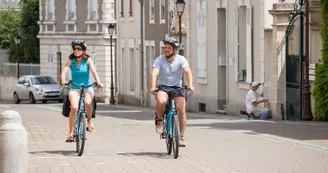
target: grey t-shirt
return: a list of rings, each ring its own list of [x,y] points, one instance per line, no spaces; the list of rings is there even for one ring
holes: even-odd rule
[[[189,65],[185,57],[177,54],[175,60],[171,63],[167,61],[164,55],[161,56],[157,57],[154,62],[153,67],[159,69],[158,82],[157,84],[160,85],[173,86],[177,86],[181,87],[182,83],[182,80],[181,80],[184,68],[189,67]]]

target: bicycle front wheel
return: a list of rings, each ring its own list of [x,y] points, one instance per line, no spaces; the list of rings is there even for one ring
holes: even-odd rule
[[[179,139],[180,135],[179,126],[178,115],[174,115],[173,117],[172,115],[172,126],[173,128],[172,133],[173,131],[172,137],[173,153],[175,160],[178,157],[179,153]]]
[[[164,126],[165,124],[164,133],[166,133],[166,141],[167,153],[169,156],[172,152],[172,139],[170,134],[169,132],[168,123],[165,119]]]
[[[76,137],[76,147],[78,154],[78,156],[81,156],[83,154],[85,142],[86,130],[86,121],[85,116],[86,118],[86,113],[83,112],[79,117],[79,119],[80,117],[78,126],[77,130],[78,129]]]

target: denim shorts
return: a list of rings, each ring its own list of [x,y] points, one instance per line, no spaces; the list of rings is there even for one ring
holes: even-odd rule
[[[170,91],[173,91],[171,90],[175,91],[174,93],[174,97],[184,97],[184,88],[179,87],[177,86],[173,86],[159,85],[158,88],[162,91],[163,91],[168,94],[169,97],[170,95]]]

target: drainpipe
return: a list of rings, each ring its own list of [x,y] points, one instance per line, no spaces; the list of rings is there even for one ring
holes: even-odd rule
[[[141,21],[140,25],[141,45],[140,51],[141,51],[140,55],[141,61],[141,105],[145,104],[144,103],[144,67],[143,69],[144,65],[144,15],[143,17],[144,11],[144,0],[140,0],[140,17]]]
[[[115,9],[114,8],[115,12],[114,10],[115,17],[114,15],[116,22],[115,30],[116,34],[115,47],[115,53],[116,51],[115,56],[115,88],[114,92],[115,90],[114,96],[116,97],[114,97],[116,100],[117,105],[118,103],[118,99],[117,95],[118,91],[118,62],[118,37],[119,39],[118,35],[119,33],[117,17],[118,15],[118,11],[117,9],[119,8],[117,0],[114,1],[115,5],[114,3]]]

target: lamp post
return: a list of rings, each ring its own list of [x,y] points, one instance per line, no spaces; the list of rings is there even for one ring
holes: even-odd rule
[[[181,18],[183,13],[184,13],[185,5],[185,1],[183,0],[177,0],[176,3],[176,9],[179,19],[179,42],[181,47],[182,41],[182,28],[181,26],[182,22]],[[179,54],[182,55],[183,55],[183,51],[180,46],[179,50]],[[184,74],[182,77],[182,84],[185,85],[184,82]],[[185,99],[187,100],[187,95],[185,95]]]
[[[19,79],[20,75],[19,59],[19,45],[21,40],[21,36],[19,35],[18,35],[14,38],[15,40],[15,42],[17,46],[16,45],[17,49],[16,54],[17,68],[16,70],[17,74],[17,79]]]
[[[113,62],[112,51],[112,38],[114,30],[114,26],[111,22],[108,27],[108,31],[110,36],[110,52],[111,60],[110,58],[111,72],[111,84],[110,88],[111,92],[110,100],[110,104],[115,104],[116,100],[115,102],[114,93],[113,77],[113,64],[112,60]]]
[[[309,39],[310,38],[309,33],[309,11],[309,0],[305,0],[306,10],[305,8],[306,21],[305,32],[306,40],[304,66],[304,82],[303,89],[304,87],[303,93],[304,103],[303,101],[304,107],[304,111],[302,111],[302,120],[306,120],[308,121],[313,119],[313,117],[311,109],[311,102],[310,97],[311,95],[309,81],[309,68],[310,52],[309,48],[310,44]]]

